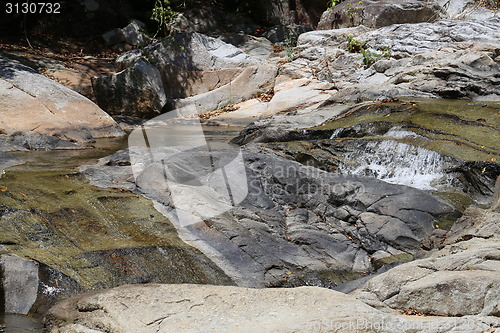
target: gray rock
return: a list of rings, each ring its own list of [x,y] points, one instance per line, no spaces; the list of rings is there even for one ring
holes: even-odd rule
[[[420,242],[431,232],[434,221],[451,212],[451,207],[435,199],[425,192],[372,179],[333,175],[320,170],[289,161],[245,150],[244,155],[247,179],[241,178],[231,179],[233,188],[248,188],[246,199],[234,208],[215,216],[206,217],[198,223],[176,225],[180,233],[188,236],[184,238],[224,268],[242,286],[292,286],[308,284],[334,286],[363,275],[381,266],[379,256],[376,263],[370,260],[371,254],[379,250],[387,251],[385,257],[395,257],[394,261],[410,259],[420,251]],[[183,193],[176,190],[174,201],[170,197],[170,192],[165,186],[163,167],[155,165],[144,151],[133,149],[134,160],[142,163],[133,167],[136,171],[135,190],[156,201],[162,211],[168,214],[174,202],[189,202],[203,211],[205,203],[195,198],[188,192]],[[86,170],[96,170],[85,176],[106,186],[125,187],[130,186],[130,178],[126,177],[128,166],[119,167],[122,159],[121,154],[115,155]],[[176,151],[171,148],[158,148],[153,155],[161,154],[164,160]],[[170,214],[169,218],[175,222],[175,217]],[[212,154],[217,154],[217,150],[212,149]],[[269,248],[274,249],[269,256]]]
[[[381,2],[377,1],[365,0],[361,2],[356,0],[346,0],[335,6],[332,10],[328,10],[323,13],[317,28],[321,30],[335,29],[364,25],[374,28],[378,28],[395,24],[429,22],[436,20],[442,15],[442,8],[438,5],[432,2],[413,1],[409,0],[403,1],[396,1],[394,0]]]
[[[498,228],[500,220],[499,212],[470,207],[449,233],[443,248],[430,254],[426,258],[403,264],[373,278],[368,281],[361,290],[352,292],[361,298],[368,297],[364,292],[375,294],[377,298],[385,304],[393,308],[404,309],[413,309],[419,312],[427,314],[458,316],[465,315],[473,315],[500,316],[499,292],[500,288],[500,253],[498,247]]]
[[[261,60],[245,53],[235,46],[226,43],[219,39],[209,37],[196,33],[180,33],[147,47],[142,50],[136,50],[125,53],[117,59],[117,67],[122,70],[130,67],[142,59],[147,61],[159,70],[163,84],[165,95],[172,99],[166,109],[180,108],[184,105],[195,103],[200,113],[217,109],[250,98],[259,92],[266,91],[272,88],[277,71],[277,67],[263,64]],[[109,89],[108,95],[115,95],[121,98],[115,89]],[[108,98],[103,98],[102,104],[112,104]],[[178,100],[191,96],[190,100]]]
[[[161,113],[161,111],[167,101],[162,80],[161,75],[158,69],[145,61],[139,60],[130,67],[118,73],[111,76],[97,77],[93,78],[92,82],[97,102],[108,114],[129,116],[145,118],[150,118]]]
[[[335,82],[334,88],[339,92],[331,94],[330,102],[335,103],[356,102],[381,98],[414,97],[422,97],[467,98],[481,100],[496,100],[500,98],[498,71],[498,41],[500,37],[495,19],[481,21],[443,20],[432,23],[397,24],[366,32],[366,27],[347,28],[336,30],[316,31],[302,34],[298,39],[297,58],[293,62],[284,66],[286,70],[313,76],[326,81]],[[347,34],[365,45],[370,54],[353,53],[348,50]],[[373,62],[372,67],[368,68],[367,62]]]
[[[461,20],[441,20],[433,23],[403,24],[390,26],[375,30],[369,33],[359,40],[366,41],[373,46],[387,46],[393,54],[407,54],[414,55],[431,51],[454,49],[461,50],[470,50],[471,43],[483,43],[493,45],[497,44],[500,38],[500,34],[497,23],[493,20],[485,20],[480,22]]]
[[[14,255],[6,254],[0,257],[2,292],[5,301],[4,305],[5,313],[18,314],[27,314],[36,300],[37,296],[39,279],[38,276],[38,265],[35,261],[26,260]]]
[[[220,36],[219,38],[225,42],[233,45],[243,50],[247,54],[253,57],[264,59],[268,59],[272,52],[272,44],[267,38],[261,37],[257,37],[249,35],[238,33],[227,33]]]
[[[104,40],[108,46],[113,46],[117,44],[124,43],[134,46],[144,46],[148,44],[150,40],[144,32],[145,28],[145,24],[142,22],[134,19],[125,27],[121,29],[117,28],[102,35]]]
[[[378,310],[342,293],[315,287],[304,287],[289,289],[248,289],[244,288],[194,285],[144,285],[140,286],[123,286],[98,293],[79,296],[62,302],[52,308],[46,319],[47,333],[89,333],[112,332],[132,333],[139,332],[217,332],[225,331],[236,332],[254,332],[261,331],[281,333],[304,332],[362,332],[401,333],[407,333],[419,331],[430,333],[461,332],[481,332],[500,323],[499,319],[492,317],[468,316],[463,318],[410,316]]]

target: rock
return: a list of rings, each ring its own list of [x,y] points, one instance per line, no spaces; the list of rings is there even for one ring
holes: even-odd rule
[[[163,160],[170,160],[172,154],[177,154],[173,147],[155,148],[150,154],[134,146],[133,154],[136,190],[157,202],[157,208],[169,216],[185,239],[223,267],[227,273],[243,286],[294,286],[308,284],[334,286],[373,271],[375,267],[369,255],[379,250],[384,250],[397,261],[410,259],[420,251],[420,243],[432,230],[433,222],[452,212],[451,207],[420,191],[405,187],[389,184],[373,179],[333,175],[323,171],[279,158],[262,154],[257,147],[244,151],[246,177],[229,178],[232,188],[248,189],[246,199],[239,204],[222,209],[218,214],[206,216],[206,212],[214,208],[203,198],[204,189],[196,187],[197,194],[175,190],[175,197],[172,201],[171,188],[166,189],[161,168],[151,160],[151,156],[161,156]],[[126,186],[127,176],[111,161],[122,161],[122,155],[117,154],[91,167],[103,175],[86,174],[93,182],[107,179],[107,186]],[[179,222],[171,210],[174,202],[196,202],[196,209],[191,214],[205,214],[201,221]],[[204,153],[194,150],[190,153],[184,150],[185,164],[192,165],[190,158]],[[219,153],[228,155],[212,146],[211,152],[215,161]],[[269,248],[273,248],[273,255],[269,256]]]
[[[266,92],[273,88],[276,76],[278,73],[278,67],[269,66],[252,66],[244,68],[239,75],[235,77],[229,82],[215,89],[186,98],[170,100],[168,104],[168,109],[181,109],[185,107],[195,106],[196,110],[200,114],[231,106],[236,103],[250,99],[259,93]]]
[[[373,278],[368,281],[361,290],[353,293],[363,297],[365,291],[375,294],[380,301],[393,308],[404,309],[413,309],[419,313],[449,316],[473,315],[500,316],[500,293],[500,253],[498,247],[498,241],[500,216],[498,212],[470,207],[449,232],[443,248],[429,254],[426,258],[403,264]]]
[[[248,99],[273,87],[277,71],[277,67],[263,64],[260,59],[250,56],[231,44],[226,44],[222,40],[209,37],[196,33],[181,33],[165,39],[142,50],[135,50],[124,54],[117,59],[117,67],[122,70],[131,66],[142,59],[159,69],[165,94],[171,99],[165,110],[180,108],[187,104],[195,103],[199,113],[210,111]],[[107,96],[111,95],[121,96],[114,91],[127,88],[109,89]],[[111,102],[101,101],[105,104],[111,104]]]
[[[196,285],[143,285],[141,286],[123,286],[99,293],[82,295],[62,302],[52,308],[46,319],[47,332],[56,333],[141,332],[220,332],[222,327],[223,331],[240,332],[255,332],[264,329],[268,332],[284,333],[299,332],[374,332],[374,326],[380,333],[410,333],[416,330],[432,333],[458,331],[479,332],[499,324],[499,319],[492,317],[468,316],[463,318],[445,317],[426,317],[402,315],[393,312],[387,313],[373,308],[347,295],[330,290],[314,287],[304,287],[289,289],[253,289]]]
[[[122,51],[125,50],[125,43],[133,47],[146,46],[150,42],[150,38],[143,32],[146,28],[144,23],[140,21],[134,19],[125,27],[123,29],[117,28],[102,35],[103,38],[107,45],[115,48]]]
[[[295,80],[287,81],[274,87],[274,95],[268,104],[263,116],[266,117],[279,113],[287,113],[292,111],[308,109],[315,109],[324,103],[330,96],[329,92],[333,87],[333,85],[315,80],[301,79]]]
[[[374,28],[378,28],[395,24],[411,23],[430,22],[434,21],[442,16],[442,8],[438,5],[434,3],[408,0],[403,2],[394,0],[381,2],[377,1],[365,0],[361,2],[356,0],[346,0],[336,5],[332,10],[328,10],[323,13],[318,24],[318,29],[323,30],[336,29],[363,25]]]
[[[96,105],[86,98],[70,90],[27,67],[15,62],[1,58],[0,63],[0,95],[2,114],[0,121],[0,131],[6,134],[12,134],[16,132],[29,132],[33,131],[43,135],[56,135],[63,139],[79,143],[90,142],[93,138],[122,136],[124,134],[110,116],[105,113]]]
[[[34,131],[29,131],[25,132],[16,132],[9,136],[8,141],[15,147],[21,147],[30,150],[42,150],[65,149],[78,149],[83,148],[72,141],[75,141],[77,134],[80,142],[89,142],[93,141],[92,135],[86,131],[82,131],[81,133],[74,133],[71,141],[69,141],[56,136],[45,135]]]
[[[283,66],[281,73],[300,73],[303,77],[312,76],[324,81],[332,82],[338,92],[331,95],[330,103],[357,102],[376,99],[406,97],[421,97],[466,98],[478,100],[500,100],[499,79],[495,73],[499,70],[497,61],[499,44],[498,23],[493,19],[480,21],[442,20],[432,23],[422,23],[393,25],[366,32],[366,27],[346,28],[337,30],[309,32],[301,35],[298,40],[294,61]],[[365,50],[364,55],[349,48],[355,44]],[[347,35],[352,39],[349,43]]]
[[[301,25],[293,25],[289,26],[281,25],[277,25],[267,29],[263,34],[263,36],[273,43],[283,43],[290,46],[296,46],[292,44],[294,44],[299,35],[312,30],[310,27]]]
[[[325,2],[320,0],[304,1],[303,0],[290,2],[283,0],[264,1],[260,0],[254,4],[256,12],[260,13],[259,17],[261,22],[269,26],[272,25],[281,25],[300,24],[314,27],[316,26],[325,7]]]
[[[139,60],[131,66],[118,73],[111,76],[97,77],[93,78],[92,82],[97,102],[108,114],[146,118],[150,118],[160,114],[167,101],[162,80],[161,75],[158,69],[145,61]]]
[[[226,43],[231,44],[239,48],[249,55],[253,57],[259,58],[264,60],[269,58],[272,52],[272,44],[267,38],[263,37],[255,37],[255,36],[238,33],[227,33],[218,37]]]
[[[39,279],[38,278],[38,264],[33,261],[23,259],[15,255],[5,254],[0,256],[1,282],[1,292],[4,299],[3,309],[5,310],[5,313],[27,315],[37,297]]]
[[[453,0],[447,1],[441,0],[437,3],[442,6],[447,16],[451,19],[474,20],[480,21],[486,19],[494,17],[498,17],[498,13],[493,10],[485,8],[474,3],[474,1],[466,0]],[[493,8],[495,5],[492,3],[488,5]],[[487,1],[484,5],[488,6]]]
[[[388,46],[392,53],[400,55],[407,54],[413,55],[440,50],[450,52],[450,49],[488,52],[494,52],[494,49],[488,49],[489,46],[497,45],[500,37],[500,33],[497,28],[497,23],[493,20],[485,20],[480,22],[461,20],[442,20],[432,23],[407,24],[390,26],[375,30],[366,35],[366,37],[359,40],[366,41],[374,46]],[[470,50],[475,43],[484,43],[477,45],[476,49]],[[493,57],[497,56],[493,53]]]

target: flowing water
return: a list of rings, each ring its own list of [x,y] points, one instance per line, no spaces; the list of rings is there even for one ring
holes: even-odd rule
[[[33,316],[6,315],[3,319],[6,332],[40,332],[39,314],[43,314],[56,300],[78,292],[107,288],[129,283],[175,283],[234,284],[227,275],[200,252],[180,240],[175,229],[167,218],[158,212],[149,200],[125,190],[99,188],[91,185],[78,171],[78,166],[95,164],[98,159],[126,147],[127,141],[123,139],[98,140],[95,149],[67,151],[31,151],[10,153],[26,163],[6,169],[0,180],[0,249],[6,252],[33,259],[40,263],[39,297],[32,308]],[[211,127],[207,129],[207,138],[218,138],[224,141],[238,130],[225,128],[219,129]]]

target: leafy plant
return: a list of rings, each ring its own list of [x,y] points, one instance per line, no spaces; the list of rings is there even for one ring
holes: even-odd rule
[[[155,5],[152,11],[151,19],[157,22],[158,26],[158,30],[154,36],[155,38],[162,29],[164,34],[165,35],[169,35],[171,28],[170,30],[171,25],[177,16],[179,12],[174,11],[170,2],[170,0],[155,0]]]
[[[382,55],[371,51],[367,49],[362,49],[361,51],[363,63],[366,67],[369,67],[378,60],[382,57]]]
[[[362,43],[354,38],[353,36],[349,35],[347,37],[348,49],[350,52],[357,53],[361,53],[362,57],[363,63],[366,67],[370,67],[374,63],[383,57],[391,57],[391,51],[390,47],[386,46],[382,46],[377,49],[383,53],[372,52],[369,48],[368,44],[365,42]]]
[[[328,2],[327,9],[328,11],[332,11],[335,7],[337,5],[343,1],[344,0],[329,0]]]
[[[289,27],[287,30],[287,34],[284,42],[285,52],[287,56],[287,60],[290,61],[288,62],[293,61],[293,55],[294,49],[297,45],[298,38],[299,34],[297,29],[294,27]]]
[[[348,50],[351,52],[362,52],[360,51],[367,48],[367,46],[366,42],[362,43],[355,39],[352,35],[348,35],[347,37],[348,45]]]
[[[359,1],[357,6],[353,7],[352,3],[347,3],[346,5],[347,9],[345,12],[346,16],[350,19],[352,25],[354,26],[354,20],[356,16],[358,13],[360,17],[359,24],[362,24],[364,20],[363,19],[363,9],[359,6],[363,5],[363,1]]]

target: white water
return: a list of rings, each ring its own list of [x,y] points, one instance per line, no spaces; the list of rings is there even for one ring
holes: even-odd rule
[[[445,185],[450,185],[453,178],[452,175],[444,172],[446,162],[442,155],[436,152],[407,144],[391,140],[383,140],[385,141],[368,142],[363,150],[349,153],[345,156],[345,162],[339,166],[339,172],[343,174],[351,174],[365,176],[371,176],[394,184],[405,185],[424,190],[435,190],[436,186]],[[418,135],[412,132],[406,133],[399,131],[398,136],[402,135],[406,136],[410,133],[413,135]],[[390,137],[394,137],[394,132]]]

